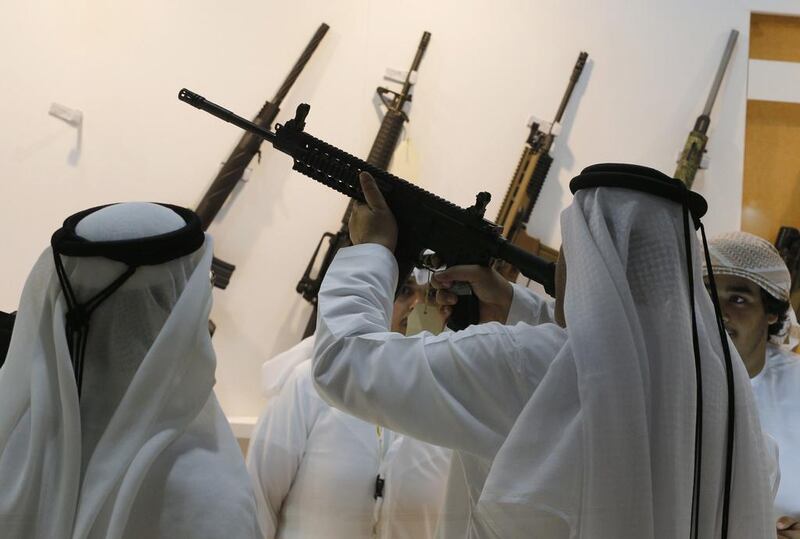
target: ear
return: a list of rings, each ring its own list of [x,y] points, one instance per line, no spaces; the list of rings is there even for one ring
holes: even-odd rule
[[[779,317],[777,314],[774,314],[768,313],[766,318],[768,325],[772,325],[778,321]]]

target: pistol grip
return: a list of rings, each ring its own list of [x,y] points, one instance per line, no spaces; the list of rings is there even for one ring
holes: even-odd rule
[[[458,302],[454,305],[450,316],[447,321],[447,327],[454,331],[462,330],[471,325],[478,324],[480,319],[480,308],[478,299],[474,294],[464,295],[458,297]]]

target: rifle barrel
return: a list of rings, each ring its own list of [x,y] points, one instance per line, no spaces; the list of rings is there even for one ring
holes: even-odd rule
[[[555,118],[554,123],[560,122],[574,90],[587,61],[589,53],[581,51],[579,55],[573,70],[568,86],[557,111]]]
[[[719,66],[702,114],[705,116],[709,116],[715,101],[734,48],[739,32],[732,28]]]
[[[394,99],[398,106],[396,110],[401,111],[406,101],[408,101],[408,97],[412,84],[413,73],[417,71],[418,69],[431,37],[431,33],[426,30],[423,34],[410,69],[408,72],[398,99]]]
[[[325,23],[321,23],[319,27],[306,47],[272,100],[272,102],[278,105],[280,104],[304,68],[328,30],[329,26]]]
[[[418,69],[431,37],[431,33],[426,30],[423,34],[413,61],[410,72],[417,71]]]
[[[254,123],[208,100],[202,96],[183,87],[178,94],[178,99],[214,116],[247,131],[251,132],[270,142],[274,142],[276,136],[274,132],[261,127]]]

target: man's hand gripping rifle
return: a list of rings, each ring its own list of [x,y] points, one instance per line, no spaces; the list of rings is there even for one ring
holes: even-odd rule
[[[447,266],[474,264],[487,266],[495,259],[504,260],[520,269],[523,275],[541,284],[551,296],[554,292],[554,264],[513,245],[501,236],[501,228],[483,218],[490,197],[489,193],[478,193],[474,206],[462,208],[314,137],[304,132],[305,120],[310,108],[307,104],[299,105],[294,119],[276,127],[275,133],[263,128],[225,109],[186,89],[179,91],[179,99],[265,139],[278,150],[291,156],[294,161],[293,169],[359,201],[365,201],[359,182],[359,172],[366,171],[374,177],[397,221],[398,227],[398,240],[395,254],[400,270],[400,283],[404,283],[414,266],[423,266],[422,255],[425,248],[434,251],[439,262]],[[468,323],[477,322],[476,317]]]

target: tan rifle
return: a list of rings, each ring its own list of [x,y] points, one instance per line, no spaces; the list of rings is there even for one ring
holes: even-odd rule
[[[506,194],[496,221],[503,229],[502,235],[514,245],[548,260],[555,261],[558,255],[558,250],[542,244],[540,240],[529,235],[526,230],[527,224],[535,204],[539,196],[553,160],[550,151],[557,135],[553,128],[560,122],[589,56],[586,52],[581,52],[574,67],[566,90],[553,122],[545,129],[540,121],[531,121],[530,132],[518,164]],[[497,261],[494,266],[499,272],[511,281],[515,281],[519,273],[517,268],[503,261]]]

